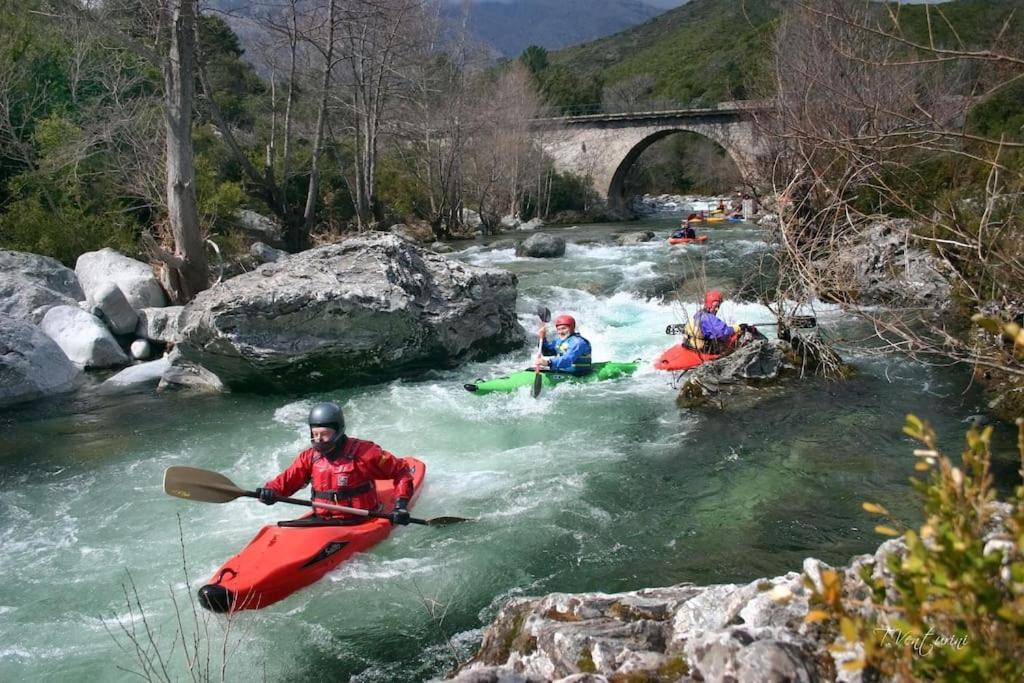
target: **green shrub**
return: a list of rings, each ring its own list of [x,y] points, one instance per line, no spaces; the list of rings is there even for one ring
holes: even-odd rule
[[[873,577],[869,567],[860,577],[869,589],[866,596],[844,591],[842,575],[835,571],[822,572],[820,585],[805,579],[813,594],[807,622],[823,621],[826,630],[833,629],[838,642],[829,649],[848,658],[842,668],[908,680],[949,681],[1024,681],[1024,486],[1019,486],[1009,501],[1010,514],[1002,521],[1007,533],[993,542],[992,529],[996,507],[990,467],[991,428],[968,430],[961,465],[955,465],[937,448],[935,431],[914,416],[908,416],[904,432],[925,447],[914,451],[917,472],[927,473],[927,480],[912,480],[923,501],[925,521],[917,530],[908,529],[902,534],[906,552],[890,553],[886,569],[890,577]],[[890,536],[899,536],[894,519],[891,524],[876,526],[876,532]],[[863,503],[866,511],[892,518],[884,507],[874,503]],[[1024,466],[1024,420],[1018,420],[1020,455]]]
[[[23,251],[53,257],[72,268],[81,253],[110,247],[128,255],[136,255],[137,249],[133,221],[122,214],[90,214],[71,204],[59,204],[53,209],[45,208],[39,196],[33,196],[13,202],[0,217],[0,247],[17,251]]]

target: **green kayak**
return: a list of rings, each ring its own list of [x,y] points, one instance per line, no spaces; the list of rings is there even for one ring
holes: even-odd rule
[[[564,382],[583,383],[613,379],[630,375],[638,369],[638,362],[601,362],[593,364],[593,371],[583,376],[578,376],[564,373],[546,372],[541,373],[544,388],[553,388]],[[513,392],[522,387],[529,387],[533,385],[535,374],[534,370],[528,369],[490,380],[478,380],[474,383],[463,385],[466,390],[480,395],[496,392]]]

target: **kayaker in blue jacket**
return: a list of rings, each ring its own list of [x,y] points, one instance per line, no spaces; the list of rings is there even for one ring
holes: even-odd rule
[[[536,363],[542,370],[560,372],[577,375],[584,375],[592,370],[591,347],[590,342],[575,331],[576,321],[572,316],[563,314],[555,319],[556,340],[550,342],[546,337],[546,329],[543,325],[540,330],[540,335],[543,339],[542,344],[542,355],[537,356]]]

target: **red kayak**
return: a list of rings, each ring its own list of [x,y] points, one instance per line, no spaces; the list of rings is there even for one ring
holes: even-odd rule
[[[244,548],[216,571],[208,584],[199,589],[198,596],[204,608],[217,612],[229,612],[266,607],[313,583],[357,553],[368,550],[389,536],[393,526],[389,520],[380,518],[358,518],[354,520],[313,520],[310,514],[297,520],[264,526]],[[383,510],[390,510],[395,500],[391,481],[379,481],[375,483]],[[419,491],[425,474],[425,464],[414,458],[410,458],[413,466],[414,495],[410,507]]]
[[[734,341],[729,344],[724,353],[717,354],[706,352],[681,344],[674,345],[661,354],[654,362],[654,367],[659,370],[672,371],[682,371],[691,369],[709,361],[715,360],[729,354],[733,349]],[[734,335],[733,340],[737,339]]]
[[[670,237],[668,241],[670,245],[684,244],[695,243],[702,243],[707,241],[708,237],[707,235],[701,235],[694,238],[680,238]]]

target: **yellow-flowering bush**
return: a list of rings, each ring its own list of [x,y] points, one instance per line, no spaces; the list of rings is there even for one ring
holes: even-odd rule
[[[830,649],[843,668],[901,680],[957,681],[1024,681],[1024,486],[1019,486],[1009,501],[997,503],[990,470],[990,443],[992,428],[968,430],[961,463],[957,466],[938,450],[933,429],[912,415],[908,417],[903,431],[924,446],[914,451],[916,469],[927,477],[912,480],[923,500],[925,521],[917,530],[907,529],[902,533],[902,546],[887,554],[884,568],[864,566],[856,576],[829,569],[804,580],[813,593],[806,622],[819,622],[835,641]],[[890,522],[876,527],[877,533],[899,537],[898,524],[881,504],[864,503],[864,510],[887,518]],[[1024,420],[1019,420],[1018,446],[1024,470]]]

